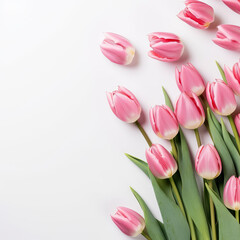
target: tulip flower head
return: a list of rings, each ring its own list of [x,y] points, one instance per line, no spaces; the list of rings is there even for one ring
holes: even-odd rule
[[[223,198],[225,206],[230,209],[235,210],[235,211],[240,210],[240,177],[238,177],[232,176],[227,182],[224,188]]]
[[[208,83],[206,89],[206,94],[207,100],[211,109],[218,114],[223,116],[227,116],[232,114],[235,110],[237,106],[237,105],[233,91],[231,89],[224,81],[220,80],[216,80],[216,82]]]
[[[229,67],[225,66],[224,67],[224,71],[228,84],[232,89],[236,95],[240,96],[240,61],[237,63],[235,63],[232,70]]]
[[[150,47],[152,48],[152,51],[149,51],[148,55],[152,58],[156,59],[160,61],[169,62],[177,61],[182,55],[184,47],[179,37],[174,34],[170,33],[160,32],[155,32],[148,35],[150,43]]]
[[[123,65],[127,65],[131,63],[133,59],[135,54],[135,50],[131,43],[125,38],[117,34],[108,32],[109,33],[104,33],[105,37],[105,38],[101,44],[100,47],[103,54],[106,57],[111,61],[118,64]]]
[[[176,104],[175,113],[179,123],[185,128],[190,129],[194,129],[198,128],[204,123],[205,119],[205,115],[204,110],[200,101],[198,97],[193,93],[191,95],[187,95],[184,91],[178,99]]]
[[[208,28],[210,24],[214,21],[214,11],[212,7],[205,3],[195,0],[186,0],[185,2],[186,8],[180,12],[177,16],[182,20],[191,26],[200,29],[204,29]]]
[[[135,237],[141,234],[143,231],[145,227],[145,221],[143,217],[136,212],[128,208],[124,207],[119,207],[118,206],[117,211],[115,214],[111,215],[111,217],[113,221],[122,232],[127,235],[133,237]]]
[[[240,49],[240,28],[239,26],[226,24],[223,24],[218,26],[218,29],[215,40],[214,38],[213,41],[213,42],[221,47],[225,48],[226,49],[239,51]]]
[[[210,180],[217,178],[220,174],[222,170],[222,166],[220,157],[217,151],[213,145],[209,144],[208,144],[204,146],[203,145],[199,147],[196,157],[195,162],[195,167],[196,171],[202,178]]]
[[[129,123],[133,123],[137,121],[139,119],[141,112],[141,107],[137,99],[136,98],[130,91],[123,87],[118,87],[118,90],[114,91],[110,93],[109,91],[107,94],[107,99],[109,103],[110,107],[115,115],[120,119],[125,122]]]
[[[231,9],[237,13],[240,14],[240,1],[238,0],[223,0],[223,3],[229,7]]]
[[[166,179],[171,177],[174,175],[178,168],[177,164],[175,160],[171,154],[162,146],[159,144],[154,144],[147,150],[146,151],[146,158],[150,169],[153,174],[156,178],[162,179]]]
[[[195,67],[190,63],[184,65],[183,64],[180,72],[176,67],[175,74],[176,80],[178,87],[181,92],[185,92],[188,94],[194,93],[198,96],[199,96],[204,92],[205,88],[205,86],[204,81],[202,77]]]
[[[234,119],[235,125],[239,135],[240,137],[240,113],[236,115]]]
[[[168,106],[164,105],[160,106],[158,105],[150,109],[150,111],[149,115],[152,128],[156,135],[157,135],[161,138],[169,140],[173,139],[177,134],[179,130],[179,125],[174,113],[172,111]]]

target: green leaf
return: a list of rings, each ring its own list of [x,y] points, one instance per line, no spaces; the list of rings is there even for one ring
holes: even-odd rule
[[[206,186],[206,187],[214,203],[216,209],[218,222],[219,228],[219,240],[239,240],[240,236],[240,226],[236,220],[232,215],[226,208],[214,191],[210,189],[210,188],[207,183]]]
[[[208,240],[210,239],[209,231],[207,221],[202,203],[200,195],[198,189],[190,157],[190,155],[186,140],[181,129],[180,130],[180,141],[177,141],[177,145],[179,150],[179,169],[182,181],[182,196],[184,204],[188,214],[189,214],[198,230],[202,235],[201,239]]]
[[[156,179],[150,171],[149,170],[149,174],[155,194],[161,213],[163,220],[165,229],[169,240],[177,240],[175,239],[184,240],[190,239],[190,231],[186,219],[183,215],[178,205],[165,194],[159,186]]]
[[[227,147],[228,148],[234,162],[235,167],[239,177],[240,174],[240,156],[238,152],[238,151],[232,141],[230,136],[222,119],[221,120],[221,121],[223,137]]]
[[[163,92],[165,100],[165,104],[173,111],[174,111],[174,109],[168,94],[167,93],[164,87],[162,87]]]
[[[164,224],[160,221],[158,220],[159,225],[164,235],[166,240],[169,240],[167,236],[167,235]]]
[[[221,158],[222,162],[223,171],[224,175],[224,185],[231,176],[235,174],[235,169],[232,158],[224,141],[221,135],[214,124],[211,117],[210,113],[210,109],[208,107],[207,112],[207,116],[210,130],[213,140],[215,146]]]
[[[131,190],[139,203],[144,213],[145,222],[147,231],[149,235],[152,240],[165,240],[165,238],[160,226],[158,222],[153,215],[143,199],[141,197],[135,190],[131,188]]]
[[[227,82],[225,74],[222,68],[218,62],[216,60],[216,64],[222,77],[222,78],[227,85]]]
[[[212,109],[211,111],[209,107],[209,109],[211,118],[216,128],[221,135],[222,135],[222,130],[221,125],[216,117],[212,111]]]
[[[212,110],[209,109],[210,113],[210,115],[215,126],[221,135],[222,135],[222,128],[220,123],[212,111]],[[232,141],[236,148],[237,148],[237,146],[235,138],[232,134],[228,132],[229,135]]]
[[[133,156],[129,154],[125,153],[125,154],[128,158],[130,160],[136,165],[149,177],[148,172],[148,164],[142,160],[140,160],[140,159]]]
[[[142,160],[131,155],[125,153],[126,156],[136,165],[149,177],[149,168],[147,163]],[[170,199],[174,199],[173,196],[171,189],[171,187],[169,181],[165,179],[158,179],[158,183],[159,185],[167,195]]]

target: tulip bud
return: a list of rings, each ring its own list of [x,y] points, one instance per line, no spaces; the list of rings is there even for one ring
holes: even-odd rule
[[[216,82],[208,83],[206,89],[206,94],[207,100],[211,109],[218,114],[223,116],[227,116],[232,114],[235,110],[237,106],[237,105],[234,94],[230,87],[227,85],[221,80],[216,80]]]
[[[226,5],[235,12],[239,14],[240,14],[240,1],[238,0],[223,0],[223,3]]]
[[[205,88],[205,86],[204,81],[202,77],[196,69],[192,64],[189,63],[185,65],[182,65],[181,72],[176,68],[175,73],[176,80],[178,87],[181,92],[185,92],[188,94],[194,93],[198,96],[199,96],[204,92]]]
[[[226,49],[239,51],[240,49],[240,27],[235,25],[234,25],[223,24],[218,26],[218,29],[215,40],[214,38],[213,41],[213,42],[221,47],[225,48]]]
[[[174,114],[171,109],[167,106],[164,105],[160,106],[158,105],[150,109],[150,113],[149,115],[152,128],[156,135],[157,135],[161,138],[169,140],[173,139],[177,134],[179,130],[179,126],[176,118]]]
[[[111,215],[111,217],[113,221],[122,232],[127,235],[133,237],[135,237],[141,234],[143,231],[145,227],[145,221],[143,217],[136,212],[128,208],[124,207],[119,207],[118,206],[117,211],[114,215]]]
[[[185,2],[186,8],[180,12],[177,16],[182,20],[191,26],[200,29],[204,29],[208,28],[210,24],[214,21],[214,11],[212,7],[205,3],[195,0],[186,0]]]
[[[239,135],[240,137],[240,113],[236,115],[234,119],[235,125]]]
[[[118,64],[123,65],[127,65],[131,63],[133,59],[135,54],[135,50],[131,43],[125,38],[117,34],[112,33],[108,32],[109,33],[104,33],[105,37],[103,41],[100,46],[101,50],[105,57],[106,57],[111,61]]]
[[[227,182],[224,188],[223,198],[225,206],[228,208],[237,211],[235,210],[240,210],[240,177],[238,178],[234,176],[232,176]]]
[[[191,95],[187,95],[184,91],[184,93],[181,93],[180,97],[178,99],[176,104],[175,113],[179,123],[185,128],[190,129],[196,129],[198,128],[204,123],[205,119],[205,115],[204,110],[200,101],[198,97],[193,93]]]
[[[171,178],[174,175],[178,168],[177,164],[175,160],[171,154],[162,146],[159,144],[154,144],[147,150],[146,151],[146,158],[150,169],[154,176],[161,179]]]
[[[198,148],[200,149],[198,149],[195,161],[195,167],[196,171],[202,178],[210,180],[217,178],[220,174],[222,170],[222,166],[220,157],[217,151],[213,145],[209,144],[208,144],[204,146],[203,145]]]
[[[148,35],[150,43],[150,47],[154,50],[150,51],[149,50],[148,56],[149,56],[155,59],[166,62],[170,62],[177,61],[182,55],[184,47],[179,37],[174,34],[170,33],[160,32],[155,32]]]
[[[118,90],[111,92],[113,93],[108,92],[107,95],[107,99],[112,110],[115,115],[120,119],[125,122],[130,123],[136,122],[139,118],[141,113],[141,107],[138,101],[134,95],[128,90],[126,88],[118,86]]]
[[[229,67],[225,66],[224,67],[224,71],[228,84],[232,89],[236,95],[240,96],[240,60],[239,62],[234,64],[232,72]]]

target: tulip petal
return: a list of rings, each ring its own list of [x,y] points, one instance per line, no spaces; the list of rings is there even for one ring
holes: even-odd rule
[[[224,71],[228,84],[232,89],[235,93],[236,95],[240,96],[240,83],[235,77],[233,73],[230,69],[229,67],[225,66],[224,67]]]
[[[203,26],[205,25],[201,24],[198,22],[187,16],[186,15],[184,12],[186,10],[182,10],[177,16],[183,21],[185,22],[191,26],[195,28],[201,29],[205,29],[209,26]]]
[[[187,4],[188,9],[197,19],[201,19],[204,23],[203,25],[207,23],[210,23],[214,21],[214,11],[212,7],[205,3],[197,1],[192,1],[191,4]]]
[[[223,2],[224,3],[231,9],[237,13],[240,14],[240,1],[238,0],[222,0]]]

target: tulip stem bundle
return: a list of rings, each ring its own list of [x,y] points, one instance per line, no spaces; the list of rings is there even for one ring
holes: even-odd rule
[[[236,140],[236,142],[238,149],[239,154],[240,152],[240,142],[239,135],[236,128],[232,115],[229,115],[228,117],[231,127],[233,131],[234,136]]]
[[[145,131],[139,122],[140,121],[136,121],[135,123],[138,128],[147,142],[150,148],[152,145],[152,143],[150,139]]]
[[[216,230],[215,221],[215,217],[214,206],[213,201],[211,197],[212,196],[209,196],[210,212],[211,220],[212,236],[212,240],[217,240]],[[213,186],[212,181],[213,180],[209,180],[208,183],[210,188],[212,189]]]

